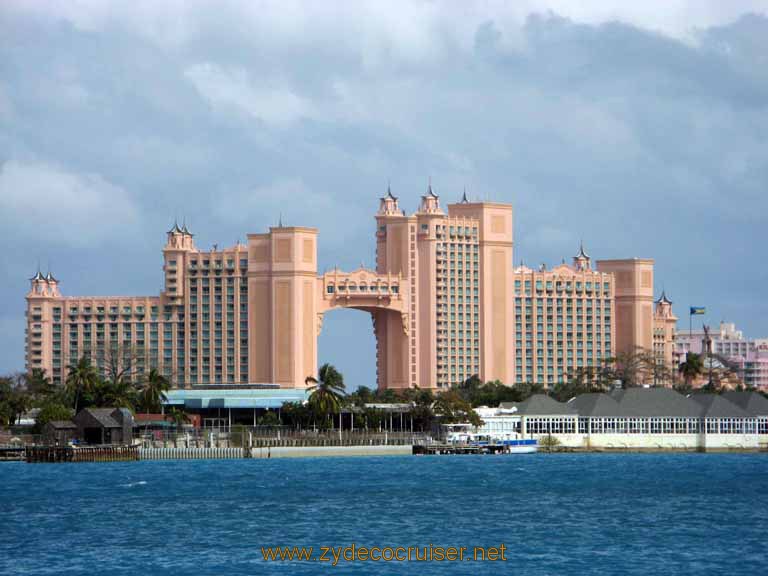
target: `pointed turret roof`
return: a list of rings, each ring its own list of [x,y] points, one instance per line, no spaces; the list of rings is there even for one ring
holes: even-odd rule
[[[59,281],[53,276],[53,274],[49,271],[45,277],[46,281],[50,282],[54,282],[55,283]]]
[[[182,229],[180,228],[179,227],[177,220],[174,221],[174,226],[167,232],[168,234],[177,233],[183,233]]]
[[[186,225],[186,219],[184,219],[181,230],[181,232],[185,234],[186,235],[193,236],[193,235]]]
[[[388,183],[387,189],[387,193],[384,199],[390,199],[396,201],[399,199],[393,195],[391,191],[390,185]]]
[[[45,276],[41,273],[39,267],[35,275],[29,280],[33,281],[43,281],[45,280]]]
[[[461,201],[459,202],[462,204],[467,204],[469,203],[466,192],[466,188],[464,188],[464,189]]]
[[[434,192],[431,185],[431,181],[428,186],[428,188],[427,195],[432,197],[434,198],[438,198],[438,197]]]
[[[655,301],[657,302],[655,303],[661,303],[672,304],[673,302],[667,298],[666,294],[664,289],[659,299]]]
[[[583,246],[583,242],[580,241],[579,253],[577,254],[575,258],[580,259],[590,259],[590,257],[585,251]]]

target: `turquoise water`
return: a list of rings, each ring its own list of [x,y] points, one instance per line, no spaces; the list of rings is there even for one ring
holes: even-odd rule
[[[540,455],[403,457],[278,460],[156,462],[101,464],[0,464],[0,574],[129,575],[156,574],[232,575],[249,574],[569,574],[768,574],[768,454],[598,454]],[[506,546],[506,562],[354,562],[335,565],[320,561],[267,562],[262,559],[261,546],[313,546],[319,558],[319,547],[352,545],[377,546]]]

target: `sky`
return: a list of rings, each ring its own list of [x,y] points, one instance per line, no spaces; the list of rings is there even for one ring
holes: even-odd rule
[[[469,198],[508,202],[514,206],[515,263],[554,265],[576,254],[580,240],[593,258],[651,257],[656,261],[656,294],[665,288],[685,329],[689,305],[707,306],[706,322],[733,321],[751,337],[768,336],[766,235],[768,212],[768,2],[648,0],[644,2],[508,1],[209,2],[180,0],[116,2],[97,0],[52,1],[4,0],[0,12],[0,374],[23,369],[25,293],[38,265],[58,276],[64,295],[157,295],[162,283],[162,246],[175,218],[186,220],[201,248],[228,245],[278,223],[319,227],[319,269],[374,264],[374,215],[388,182],[406,210],[413,213],[430,179],[443,204],[458,200],[466,187]],[[333,362],[345,375],[348,387],[375,386],[375,344],[369,315],[347,309],[326,315],[320,340],[320,362]]]

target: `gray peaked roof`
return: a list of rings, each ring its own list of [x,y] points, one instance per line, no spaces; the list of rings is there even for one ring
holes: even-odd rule
[[[631,388],[612,391],[610,396],[618,402],[618,412],[615,416],[628,417],[688,417],[695,418],[700,416],[700,407],[689,399],[669,388],[659,387],[655,388]]]
[[[116,410],[113,408],[87,408],[82,411],[89,414],[105,428],[118,428],[122,426],[113,418],[112,413]]]
[[[756,392],[740,391],[729,391],[723,393],[722,396],[748,413],[753,416],[768,416],[768,399],[761,394]]]
[[[58,421],[49,421],[49,425],[56,429],[76,429],[77,427],[74,422],[70,421],[62,421],[56,420]]]
[[[561,403],[546,395],[542,394],[535,394],[524,401],[516,404],[519,414],[532,416],[543,415],[573,415],[574,413],[567,404]]]
[[[601,393],[586,393],[575,397],[568,401],[568,406],[582,417],[593,416],[597,417],[606,416],[612,417],[617,415],[619,408],[617,401],[607,394]]]
[[[742,418],[759,415],[764,416],[768,415],[768,400],[759,394],[751,392],[730,392],[720,395],[699,393],[686,397],[671,389],[662,387],[650,388],[641,388],[637,387],[613,391],[609,393],[587,393],[576,396],[566,403],[561,403],[544,394],[536,394],[519,403],[509,402],[500,403],[499,407],[506,410],[515,409],[517,414],[527,416],[578,415],[582,417],[669,417],[692,418],[710,417],[715,418]]]
[[[689,398],[701,406],[700,416],[711,418],[745,418],[750,416],[750,414],[735,404],[717,394],[701,393],[694,393]]]

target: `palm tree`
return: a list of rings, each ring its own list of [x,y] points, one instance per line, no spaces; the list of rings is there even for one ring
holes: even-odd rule
[[[142,382],[140,389],[140,403],[147,414],[152,410],[159,410],[163,401],[167,400],[166,393],[171,387],[171,382],[156,369],[152,368]]]
[[[468,422],[474,426],[480,427],[483,423],[479,415],[472,409],[471,404],[462,397],[457,390],[453,389],[439,393],[432,408],[435,414],[439,416],[442,423],[448,424],[453,423],[463,423]]]
[[[133,409],[135,404],[136,396],[136,391],[133,385],[126,378],[122,378],[115,382],[103,382],[97,395],[99,398],[98,404],[105,406],[126,408]]]
[[[308,376],[305,380],[305,384],[313,384],[307,389],[312,390],[309,399],[309,404],[318,415],[324,416],[325,421],[329,418],[331,414],[335,414],[339,413],[341,407],[342,399],[345,393],[345,387],[342,374],[337,371],[332,365],[326,363],[320,367],[317,379],[312,376]]]
[[[190,420],[189,416],[182,410],[176,407],[172,407],[168,412],[167,416],[171,419],[177,429],[181,427],[184,424],[189,422]]]
[[[68,375],[65,382],[65,386],[68,392],[74,395],[74,404],[75,414],[77,414],[81,395],[91,393],[96,387],[99,381],[99,376],[95,367],[91,364],[90,360],[87,356],[83,356],[75,363],[68,365]]]
[[[690,352],[686,355],[686,359],[679,367],[679,373],[684,377],[687,387],[691,386],[692,382],[695,378],[703,373],[704,365],[701,355]]]
[[[51,396],[56,393],[56,388],[47,376],[44,369],[34,368],[24,376],[26,390],[32,395],[37,398],[46,398]]]

